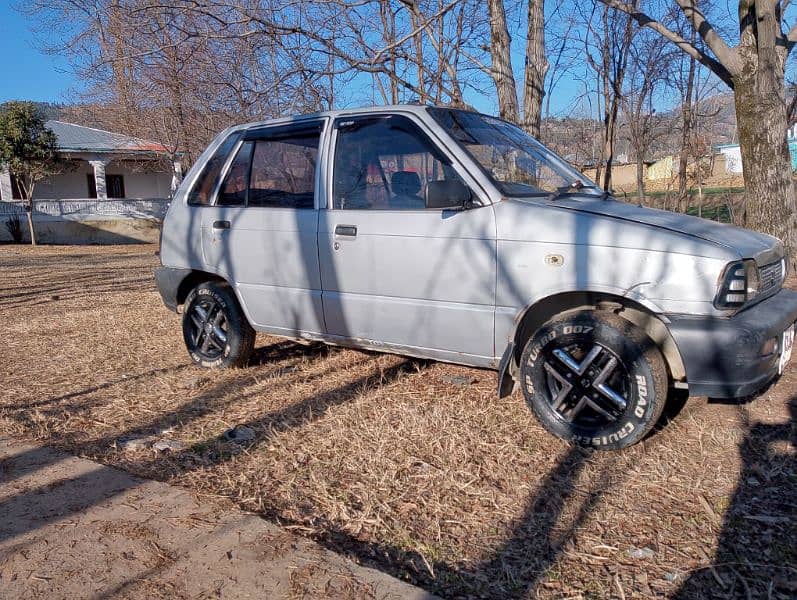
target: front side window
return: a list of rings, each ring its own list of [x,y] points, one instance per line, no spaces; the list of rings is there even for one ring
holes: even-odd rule
[[[460,179],[447,160],[425,135],[406,117],[394,116],[370,117],[353,120],[340,119],[337,124],[338,131],[335,153],[333,192],[333,208],[339,209],[425,210],[424,189],[430,181]]]
[[[238,141],[240,134],[235,133],[228,136],[205,165],[190,192],[187,200],[189,205],[210,205],[212,201],[213,193],[219,181],[222,169],[230,153],[233,149]]]
[[[484,115],[460,110],[429,108],[431,115],[479,164],[506,196],[524,196],[549,193],[574,185],[599,193],[594,184],[520,128],[502,120]]]

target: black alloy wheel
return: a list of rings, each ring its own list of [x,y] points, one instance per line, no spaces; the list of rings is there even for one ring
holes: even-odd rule
[[[601,449],[619,449],[633,444],[642,439],[654,426],[662,413],[667,397],[668,374],[661,352],[642,330],[614,313],[592,310],[585,310],[564,314],[549,321],[529,339],[522,354],[520,366],[521,383],[526,401],[541,423],[551,433],[569,442]]]
[[[255,332],[246,318],[231,288],[225,282],[203,282],[192,290],[184,303],[183,326],[183,337],[190,356],[196,364],[208,368],[244,366],[251,355],[254,347]]]

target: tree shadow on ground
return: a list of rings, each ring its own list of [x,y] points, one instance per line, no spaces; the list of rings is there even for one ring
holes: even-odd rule
[[[572,541],[578,528],[588,519],[605,493],[610,490],[612,467],[616,459],[605,455],[598,468],[599,474],[588,485],[589,490],[576,489],[576,484],[586,464],[593,461],[594,451],[571,446],[564,451],[552,469],[546,474],[524,506],[522,514],[511,526],[504,541],[484,560],[474,566],[435,561],[430,563],[422,554],[391,546],[354,539],[349,533],[332,528],[321,532],[317,540],[331,549],[352,556],[360,562],[388,572],[399,578],[408,579],[443,597],[521,598],[534,596],[536,586],[547,577],[561,555]]]
[[[334,407],[354,399],[369,385],[386,385],[417,369],[419,361],[407,360],[386,369],[377,366],[369,373],[355,380],[322,393],[311,395],[285,407],[244,423],[255,431],[255,438],[245,446],[250,451],[265,443],[279,432],[303,426],[321,418]],[[234,392],[251,383],[251,375],[244,370],[233,381],[225,380],[173,410],[153,416],[146,421],[137,423],[121,433],[118,432],[71,447],[72,452],[80,454],[102,451],[122,439],[151,435],[176,424],[189,422],[220,408],[219,397],[226,396],[228,403],[240,398]],[[158,480],[168,477],[169,471],[163,469],[170,462],[179,461],[179,471],[186,471],[224,462],[234,457],[241,448],[234,444],[225,452],[213,448],[198,461],[182,461],[183,455],[194,455],[193,450],[173,453],[167,456],[156,456],[139,464],[139,471],[146,472]],[[288,342],[281,342],[260,351],[262,356],[303,359],[320,355],[316,348]],[[64,481],[58,486],[65,496],[63,504],[65,509],[51,515],[44,515],[37,522],[38,527],[51,521],[64,518],[70,513],[68,497],[71,490],[84,489],[84,481]],[[87,498],[83,490],[80,509],[101,502],[127,489],[106,489],[101,485],[93,485],[90,489],[97,493]],[[34,489],[0,502],[0,514],[4,514],[9,506],[23,504],[43,493],[59,493],[55,490]],[[28,532],[12,526],[0,532],[0,541]],[[20,410],[8,416],[24,426],[30,425],[26,411]],[[0,469],[1,480],[7,483],[14,478],[13,470]],[[24,462],[36,454],[38,448],[28,453],[15,457],[15,463]],[[211,438],[196,446],[212,445],[220,438]],[[47,463],[39,463],[38,468],[43,468]]]
[[[710,566],[691,572],[674,597],[680,599],[725,598],[794,598],[797,593],[797,459],[797,394],[788,401],[791,419],[784,423],[747,425],[747,432],[739,445],[742,467],[735,492],[723,520],[717,551]]]
[[[409,578],[441,594],[478,590],[491,597],[520,597],[529,593],[557,560],[576,529],[590,514],[608,486],[610,470],[602,463],[599,476],[593,479],[585,498],[581,489],[576,493],[576,482],[592,453],[578,448],[568,448],[536,487],[536,492],[525,505],[522,516],[511,526],[506,539],[492,554],[476,566],[433,562],[434,577],[427,577],[423,570],[423,557],[387,543],[362,541],[343,531],[325,529],[316,537],[322,544],[405,579]],[[425,361],[406,360],[386,369],[376,364],[367,374],[319,393],[315,392],[279,409],[242,423],[255,431],[255,440],[240,446],[217,437],[209,438],[196,449],[148,458],[137,472],[145,472],[158,479],[168,479],[171,474],[206,468],[233,459],[239,451],[251,452],[281,432],[302,427],[321,418],[334,407],[357,398],[369,386],[390,384],[427,366]],[[179,422],[185,424],[240,398],[252,380],[252,373],[242,370],[231,379],[227,378],[175,408],[130,425],[123,431],[77,445],[71,451],[91,455],[116,443],[119,439],[151,434]],[[0,539],[10,540],[51,522],[70,518],[70,514],[124,493],[128,488],[97,484],[95,474],[86,474],[85,480],[63,481],[55,488],[25,490],[0,503],[0,514],[14,507],[34,505],[42,493],[62,495],[58,512],[43,515],[25,528],[8,525],[0,533]],[[305,345],[283,341],[259,349],[254,359],[255,364],[276,363],[269,374],[277,376],[273,385],[289,387],[293,381],[293,368],[301,362],[316,359],[331,351],[323,345]],[[87,391],[63,394],[60,399],[69,402],[84,402]],[[76,490],[80,490],[81,503],[69,503]],[[24,411],[18,410],[15,417],[24,424]],[[261,513],[268,517],[279,517],[266,509]],[[15,461],[26,461],[25,456],[18,456]]]

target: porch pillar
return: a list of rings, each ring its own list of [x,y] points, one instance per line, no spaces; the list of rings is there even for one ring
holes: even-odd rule
[[[105,167],[111,161],[107,160],[90,160],[89,163],[92,165],[94,172],[97,200],[108,200],[107,191]]]
[[[183,177],[182,164],[178,161],[174,161],[173,166],[173,175],[171,183],[171,195],[173,196],[182,181]]]
[[[9,202],[13,200],[12,186],[10,172],[6,165],[0,165],[0,200]]]

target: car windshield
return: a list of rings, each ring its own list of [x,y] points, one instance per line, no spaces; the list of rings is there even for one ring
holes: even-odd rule
[[[572,190],[582,193],[599,194],[599,190],[584,176],[520,128],[500,119],[476,113],[451,109],[429,108],[431,115],[480,165],[506,196],[547,195],[561,191]]]

